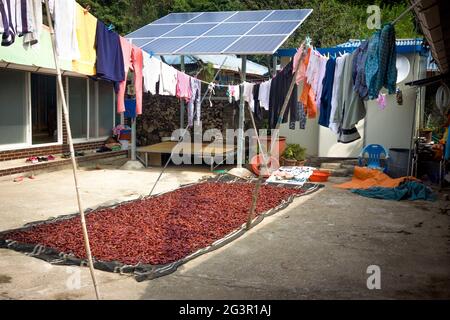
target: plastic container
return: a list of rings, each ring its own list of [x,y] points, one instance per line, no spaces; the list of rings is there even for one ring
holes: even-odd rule
[[[331,175],[329,171],[318,170],[314,170],[313,173],[309,179],[312,182],[326,182],[330,176]]]
[[[121,150],[129,150],[129,148],[130,144],[128,140],[119,140],[119,141],[121,144]]]
[[[408,172],[408,166],[410,151],[409,149],[391,148],[393,149],[389,149],[389,155],[387,173],[391,178],[398,178],[402,177],[407,176]]]

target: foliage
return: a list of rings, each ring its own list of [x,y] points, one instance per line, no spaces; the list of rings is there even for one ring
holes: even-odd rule
[[[242,10],[282,9],[305,8],[312,8],[313,12],[300,28],[288,41],[284,46],[289,47],[296,47],[307,34],[315,41],[314,45],[318,47],[332,46],[346,41],[351,38],[367,38],[374,31],[367,28],[366,23],[368,16],[366,10],[368,5],[376,4],[381,7],[382,17],[382,23],[391,21],[407,8],[409,3],[407,0],[388,1],[374,0],[353,0],[349,1],[327,0],[198,0],[77,0],[82,6],[90,5],[92,13],[107,24],[113,23],[119,33],[126,34],[171,12],[216,11]],[[407,38],[415,36],[413,17],[411,13],[396,24],[397,38]]]
[[[306,148],[301,147],[299,144],[288,144],[282,156],[286,159],[290,159],[300,161],[302,161],[306,159]]]

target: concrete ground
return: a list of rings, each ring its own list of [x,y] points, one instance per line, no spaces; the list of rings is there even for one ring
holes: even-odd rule
[[[349,299],[450,298],[450,220],[446,202],[396,202],[368,199],[334,188],[332,184],[344,180],[335,178],[322,190],[312,195],[296,199],[291,206],[266,220],[238,240],[218,250],[198,258],[179,268],[177,272],[155,280],[138,283],[130,276],[96,271],[102,298],[109,299]],[[55,266],[13,251],[1,249],[0,254],[0,299],[94,299],[94,294],[88,268]],[[18,227],[26,223],[77,211],[70,169],[38,175],[35,180],[27,179],[19,183],[0,181],[0,231]],[[92,168],[81,171],[80,176],[82,195],[86,207],[98,205],[113,200],[128,200],[148,193],[158,174],[158,170],[128,171],[116,170],[114,166],[103,165],[99,171]],[[159,186],[157,192],[173,189],[182,184],[196,181],[203,176],[210,174],[207,167],[169,168]],[[380,266],[381,290],[367,289],[367,268],[372,265]]]

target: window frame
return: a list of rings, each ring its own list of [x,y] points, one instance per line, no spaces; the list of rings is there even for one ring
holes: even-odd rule
[[[94,99],[96,106],[94,106],[95,110],[96,118],[96,135],[98,135],[98,125],[99,103],[99,85],[98,81],[94,81],[89,79],[90,78],[85,78],[87,91],[86,100],[87,111],[86,118],[87,121],[86,126],[86,138],[74,138],[72,143],[79,143],[98,142],[105,141],[109,136],[94,137],[90,138],[90,117],[91,105],[90,96],[91,94],[90,81],[93,81],[94,87]],[[65,79],[66,94],[67,100],[67,105],[70,113],[70,83],[69,79],[72,77],[66,76]],[[111,129],[115,127],[116,113],[116,98],[114,90],[110,90],[113,97],[113,103],[111,107],[113,114],[113,120]]]
[[[57,100],[57,119],[58,141],[49,143],[39,144],[32,144],[32,129],[31,76],[32,73],[43,74],[50,74],[55,76],[55,80],[58,81],[57,76],[53,73],[27,71],[15,69],[9,69],[15,72],[25,73],[25,93],[25,100],[26,120],[25,131],[26,141],[22,143],[8,144],[0,144],[0,152],[5,151],[11,151],[25,149],[31,149],[63,145],[63,123],[62,98],[59,90],[56,90]],[[87,88],[87,129],[86,138],[73,139],[73,144],[92,142],[98,142],[106,140],[109,136],[95,137],[90,138],[90,93],[92,95],[89,84],[92,80],[94,84],[94,91],[96,108],[97,136],[98,134],[99,95],[99,85],[98,81],[94,81],[85,76],[69,75],[71,76],[64,76],[63,81],[66,99],[68,109],[70,110],[70,101],[69,97],[70,93],[69,82],[69,78],[80,78],[85,79]],[[111,93],[113,98],[112,108],[113,116],[112,128],[115,128],[117,115],[116,108],[116,96],[112,87]],[[120,115],[121,123],[123,123],[123,113]]]
[[[63,144],[62,123],[62,103],[60,94],[58,89],[56,92],[57,106],[57,118],[58,140],[57,142],[46,143],[42,144],[32,144],[32,117],[31,80],[31,76],[32,72],[13,69],[11,70],[15,72],[25,73],[25,98],[26,120],[25,131],[26,129],[26,141],[22,143],[10,144],[4,144],[0,145],[0,152],[4,151],[26,149],[40,148],[45,147],[57,146]],[[55,81],[57,81],[57,78],[55,74]],[[45,74],[43,73],[37,73],[40,74]]]

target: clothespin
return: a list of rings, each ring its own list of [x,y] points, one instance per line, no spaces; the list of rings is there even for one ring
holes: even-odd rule
[[[307,37],[306,35],[305,42],[306,47],[310,47],[311,45],[311,39],[308,35]]]
[[[149,54],[150,54],[150,58],[152,58],[154,56],[154,52],[152,51],[150,51]]]
[[[84,10],[83,10],[85,14],[89,12],[90,12],[91,8],[90,4],[89,6],[88,4],[85,9],[84,7]]]
[[[111,31],[115,29],[115,26],[112,24],[111,23],[108,27],[108,31]]]

